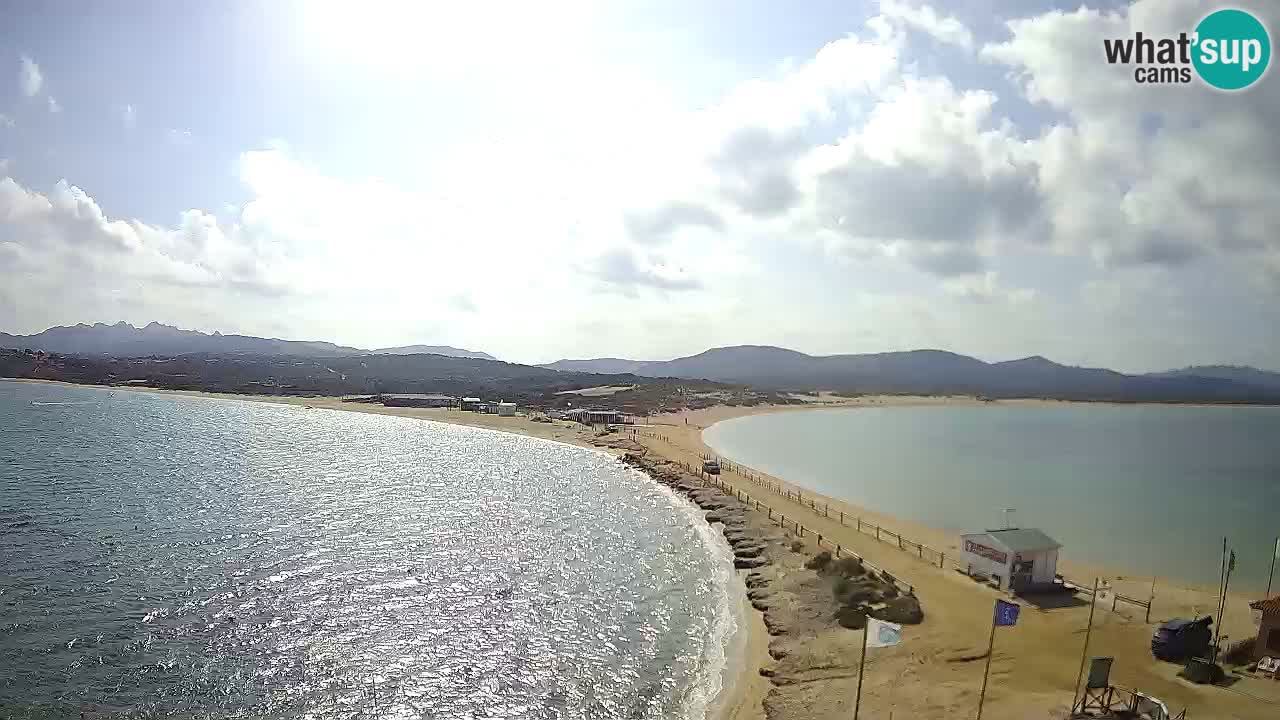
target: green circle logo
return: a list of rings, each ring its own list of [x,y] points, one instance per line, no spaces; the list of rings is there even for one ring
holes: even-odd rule
[[[1270,37],[1264,24],[1250,13],[1235,9],[1222,9],[1209,14],[1197,26],[1192,60],[1199,76],[1213,88],[1231,91],[1247,88],[1263,76],[1269,64],[1271,49]]]

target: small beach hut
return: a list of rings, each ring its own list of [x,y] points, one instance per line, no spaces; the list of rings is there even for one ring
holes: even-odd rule
[[[497,414],[500,416],[513,417],[516,413],[516,404],[513,402],[500,401],[497,405]]]
[[[1259,614],[1258,620],[1259,630],[1256,643],[1255,654],[1258,658],[1268,656],[1280,658],[1280,594],[1269,599],[1253,602],[1249,607]]]
[[[476,397],[463,397],[459,403],[460,409],[466,411],[480,411],[482,402],[480,398]]]
[[[1001,589],[1020,591],[1052,586],[1056,577],[1056,565],[1061,545],[1041,531],[1033,528],[1011,528],[963,534],[961,540],[962,563],[967,564],[969,574],[992,577],[998,580]]]

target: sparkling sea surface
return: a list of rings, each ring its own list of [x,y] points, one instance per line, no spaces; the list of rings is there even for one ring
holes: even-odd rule
[[[1238,558],[1232,589],[1264,590],[1280,526],[1280,408],[1085,404],[863,407],[760,415],[718,423],[704,432],[705,442],[727,457],[825,494],[934,527],[960,532],[1003,527],[1003,508],[1016,508],[1010,522],[1026,527],[1039,527],[1064,545],[1061,556],[1127,572],[1217,585],[1221,570],[1222,538],[1226,535]]]
[[[737,623],[730,550],[691,505],[604,454],[553,442],[411,419],[259,403],[0,381],[0,718],[124,717],[265,718],[701,718],[718,690]]]

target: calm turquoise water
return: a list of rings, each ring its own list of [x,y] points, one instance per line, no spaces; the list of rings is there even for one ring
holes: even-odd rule
[[[1062,557],[1199,582],[1218,583],[1222,537],[1227,535],[1239,558],[1233,586],[1264,588],[1276,536],[1280,534],[1280,408],[1121,406],[992,406],[976,407],[893,407],[821,410],[748,417],[716,424],[703,434],[707,443],[725,456],[820,492],[933,526],[958,531],[1002,526],[1001,508],[1013,507],[1018,524],[1042,528],[1065,546]]]
[[[92,710],[113,717],[254,718],[496,718],[699,717],[718,688],[735,619],[730,552],[692,506],[605,455],[547,441],[401,418],[251,403],[0,382],[0,718],[65,718]]]

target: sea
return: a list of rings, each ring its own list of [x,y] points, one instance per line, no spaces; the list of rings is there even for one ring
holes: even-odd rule
[[[720,694],[741,640],[741,584],[734,581],[731,550],[691,504],[603,453],[546,440],[406,418],[274,404],[46,384],[0,382],[0,718],[37,718],[397,718],[703,718]]]
[[[1222,576],[1224,536],[1237,558],[1230,588],[1260,592],[1265,588],[1280,531],[1280,407],[1261,407],[994,403],[980,406],[889,406],[815,410],[750,416],[719,423],[704,431],[704,441],[723,456],[820,493],[954,533],[1015,526],[1040,528],[1063,545],[1062,558],[1143,575],[1216,586]]]

